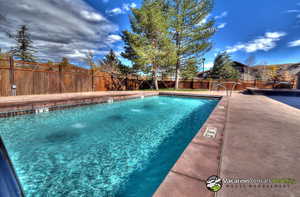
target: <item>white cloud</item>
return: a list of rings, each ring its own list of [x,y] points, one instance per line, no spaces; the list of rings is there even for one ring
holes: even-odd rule
[[[122,39],[121,36],[117,35],[109,35],[107,39],[108,39],[109,42],[113,43],[119,41],[123,40]]]
[[[236,45],[232,47],[228,47],[228,49],[226,51],[229,53],[233,53],[240,50],[244,49],[246,47],[247,46],[243,44],[239,44],[237,45]]]
[[[74,59],[75,57],[75,59],[80,58],[84,58],[85,57],[85,53],[83,52],[78,51],[80,50],[74,50],[74,53],[73,53],[66,55],[69,59],[70,58]]]
[[[124,3],[123,5],[123,9],[127,11],[128,11],[132,8],[136,8],[137,5],[134,3],[129,3],[131,4]]]
[[[265,35],[266,38],[278,39],[279,38],[286,35],[286,33],[282,32],[267,32]]]
[[[300,10],[288,10],[285,12],[290,13],[299,13],[300,11]]]
[[[220,19],[225,17],[229,14],[227,13],[229,12],[225,11],[223,12],[219,15],[215,16],[216,21],[218,19]]]
[[[296,41],[289,42],[288,45],[290,47],[295,47],[300,46],[300,40],[294,40]]]
[[[80,12],[83,17],[88,20],[93,21],[100,21],[105,20],[105,18],[99,14],[94,12],[91,12],[84,10]]]
[[[121,6],[123,7],[121,8],[118,7],[110,10],[106,10],[106,13],[113,15],[126,14],[128,10],[129,11],[131,8],[135,8],[137,5],[134,3],[125,3]]]
[[[8,38],[4,32],[15,33],[20,26],[20,25],[27,24],[29,29],[30,35],[38,52],[36,55],[37,57],[55,61],[59,60],[64,56],[70,57],[75,59],[83,56],[84,51],[89,50],[95,50],[95,53],[99,53],[105,49],[113,47],[113,43],[117,42],[118,39],[112,42],[112,37],[108,36],[118,31],[118,26],[117,26],[108,20],[100,13],[87,4],[82,0],[71,1],[69,0],[48,0],[32,1],[16,0],[9,2],[6,0],[0,0],[0,49],[8,50],[15,44],[13,39]]]
[[[286,35],[286,33],[282,32],[267,32],[263,37],[259,37],[247,43],[241,43],[236,45],[232,47],[228,47],[226,51],[229,53],[234,53],[234,52],[242,50],[248,53],[254,52],[259,50],[268,51],[276,47],[276,42],[280,40],[280,38]]]
[[[116,8],[106,11],[106,13],[114,15],[116,15],[124,13],[124,11],[120,8]]]
[[[227,24],[228,23],[222,23],[218,25],[217,28],[220,29],[224,28]]]

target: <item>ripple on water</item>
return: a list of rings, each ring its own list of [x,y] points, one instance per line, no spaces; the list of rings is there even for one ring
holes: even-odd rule
[[[150,109],[148,110],[154,109],[156,108],[152,105],[150,104],[146,104],[144,105],[143,106],[144,109]]]
[[[86,126],[86,125],[82,123],[76,123],[72,125],[71,126],[71,127],[79,129],[87,127]]]
[[[47,141],[51,142],[52,143],[56,143],[63,142],[71,140],[73,140],[79,137],[80,135],[81,134],[70,131],[59,131],[54,133],[53,133],[45,137]]]
[[[139,109],[131,109],[132,112],[141,112],[141,110]]]
[[[112,115],[106,118],[110,121],[119,121],[126,120],[124,119],[126,118],[121,115],[115,114],[117,115]]]

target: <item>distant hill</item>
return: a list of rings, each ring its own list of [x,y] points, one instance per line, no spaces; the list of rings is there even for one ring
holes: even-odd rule
[[[264,65],[256,65],[251,67],[251,68],[256,69],[269,69],[276,68],[282,70],[286,70],[293,71],[297,72],[297,71],[300,67],[300,63],[288,63],[284,64],[280,64]]]

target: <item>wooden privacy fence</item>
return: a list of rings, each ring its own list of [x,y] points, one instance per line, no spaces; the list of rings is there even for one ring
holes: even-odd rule
[[[125,76],[113,75],[103,72],[96,71],[94,72],[90,70],[78,67],[74,67],[66,69],[59,65],[53,65],[38,63],[26,62],[10,59],[0,59],[0,96],[23,95],[46,94],[59,93],[76,92],[97,91],[120,90],[138,90],[145,82],[142,77],[130,75]]]
[[[227,80],[206,80],[194,79],[192,80],[183,80],[179,82],[179,88],[182,89],[202,89],[213,90],[211,89],[218,90],[222,90],[225,88],[221,87],[216,87],[216,86],[221,83],[225,83],[222,85],[225,86],[227,90],[228,89],[232,89],[236,82],[240,83],[236,85],[234,89],[237,90],[244,90],[249,87],[263,88],[266,89],[272,89],[274,84],[273,82],[255,80],[247,81],[235,80],[237,81]],[[162,88],[174,88],[175,84],[175,81],[169,80],[165,80],[163,81],[159,81],[159,87]]]
[[[0,59],[0,96],[23,95],[46,94],[74,92],[99,91],[120,90],[131,90],[148,89],[153,88],[152,80],[136,75],[130,75],[122,76],[98,71],[94,71],[69,65],[72,67],[70,68],[66,68],[61,65],[52,65],[40,63],[25,62],[9,58],[4,59]],[[188,89],[212,89],[214,85],[222,81],[202,80],[184,80],[179,82],[179,88]],[[236,90],[243,90],[248,87],[268,88],[272,88],[274,84],[263,81],[240,81],[240,84],[236,86]],[[169,79],[164,79],[159,81],[159,88],[173,88],[176,81]],[[229,89],[232,87],[235,81],[229,81],[224,85]],[[219,87],[218,89],[223,89]]]

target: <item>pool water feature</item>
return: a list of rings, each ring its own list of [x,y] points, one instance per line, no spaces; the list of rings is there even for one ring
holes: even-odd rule
[[[100,104],[74,108],[35,115],[33,114],[2,119],[0,125],[0,132],[26,196],[66,196],[129,197],[151,196],[155,191],[185,148],[203,124],[216,105],[219,100],[209,99],[191,98],[160,96],[142,98],[109,104]]]

